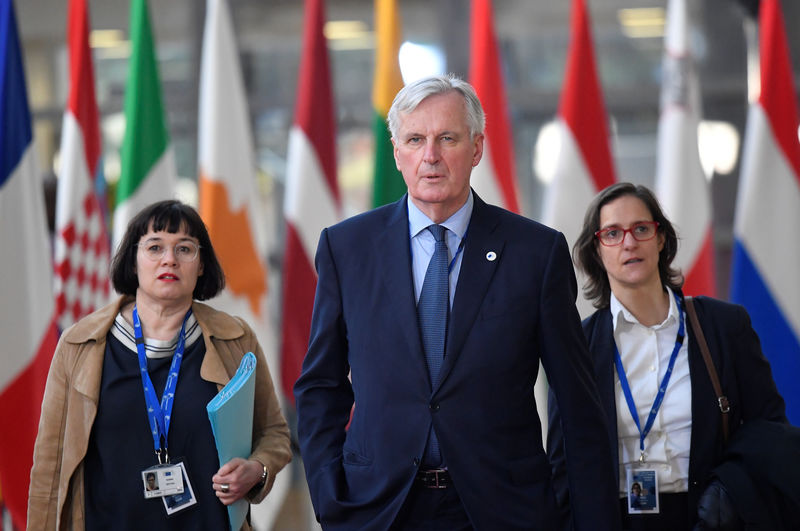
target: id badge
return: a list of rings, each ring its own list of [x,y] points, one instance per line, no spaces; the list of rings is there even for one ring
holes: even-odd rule
[[[162,499],[167,515],[171,515],[198,503],[196,498],[186,472],[185,464],[183,461],[175,463],[176,468],[179,468],[183,483],[185,487],[182,493],[162,497]]]
[[[627,480],[628,502],[628,514],[655,514],[659,513],[659,499],[657,473],[656,469],[640,468],[634,468],[628,467],[626,470]]]
[[[153,466],[142,471],[141,475],[143,483],[143,492],[146,499],[184,493],[184,480],[179,466],[170,464],[162,464]]]

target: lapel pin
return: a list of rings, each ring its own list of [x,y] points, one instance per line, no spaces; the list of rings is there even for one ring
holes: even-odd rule
[[[493,251],[489,251],[486,255],[486,259],[489,261],[493,261],[497,258],[497,254]]]

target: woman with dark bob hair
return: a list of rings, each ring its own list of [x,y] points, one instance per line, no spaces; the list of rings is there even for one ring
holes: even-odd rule
[[[595,367],[595,380],[606,414],[610,440],[615,441],[620,507],[624,529],[671,530],[692,529],[698,520],[697,503],[710,478],[712,469],[722,461],[725,442],[720,407],[695,334],[686,315],[681,272],[671,266],[678,248],[678,236],[652,192],[644,186],[618,182],[600,192],[587,209],[581,233],[573,249],[574,260],[588,278],[583,291],[598,309],[582,323]],[[779,394],[745,308],[701,295],[692,300],[730,408],[728,414],[731,434],[741,425],[757,418],[786,423],[784,402]],[[569,512],[569,487],[566,482],[562,435],[557,404],[551,392],[548,446],[553,466],[556,496],[566,516]],[[627,497],[635,483],[653,485],[656,495],[653,507],[629,505]]]
[[[243,498],[252,503],[259,503],[271,489],[276,474],[291,460],[289,430],[281,412],[265,357],[250,326],[242,320],[195,301],[211,299],[223,289],[225,280],[204,223],[194,209],[171,199],[151,204],[132,219],[112,261],[111,280],[120,298],[64,331],[56,348],[47,381],[31,473],[28,514],[28,529],[228,529],[227,506]],[[236,458],[220,464],[205,406],[234,375],[244,354],[252,351],[257,358],[252,443],[249,459]],[[147,476],[156,473],[159,489],[147,491]],[[173,488],[168,478],[183,486],[183,493]]]

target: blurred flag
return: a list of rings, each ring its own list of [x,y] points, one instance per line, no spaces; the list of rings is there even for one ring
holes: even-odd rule
[[[564,79],[556,124],[559,131],[560,144],[554,177],[545,194],[542,217],[544,223],[564,233],[570,248],[574,245],[581,230],[586,208],[597,193],[616,181],[609,144],[608,121],[599,80],[596,71],[589,16],[583,0],[573,0],[571,14],[571,35]],[[586,317],[593,309],[579,292],[578,307],[582,317]],[[583,284],[583,275],[577,270],[579,291]]]
[[[487,202],[500,206],[516,213],[520,212],[516,182],[515,164],[510,131],[509,116],[499,53],[494,28],[492,4],[491,0],[472,0],[471,15],[471,42],[469,78],[487,114],[483,158],[473,171],[471,179],[472,187]]]
[[[545,192],[542,215],[542,222],[564,233],[571,250],[581,230],[586,209],[590,202],[599,191],[615,182],[614,170],[610,151],[606,112],[601,87],[596,71],[589,16],[583,0],[572,0],[570,30],[571,35],[558,113],[555,122],[559,139],[559,146],[553,178]],[[546,439],[547,409],[547,399],[546,382],[541,378],[536,382],[535,393],[539,416],[542,421],[544,439]],[[579,294],[576,303],[581,317],[587,317],[594,307],[581,295],[585,277],[576,267]]]
[[[25,529],[30,470],[47,373],[58,336],[52,287],[52,266],[41,175],[37,169],[21,50],[12,0],[0,0],[0,241],[2,273],[0,277],[0,334],[3,344],[0,360],[0,487],[5,505],[18,529]]]
[[[200,76],[198,126],[199,130],[199,212],[207,226],[214,249],[226,275],[226,288],[215,300],[216,307],[231,314],[241,316],[253,329],[266,356],[270,372],[275,378],[280,372],[267,304],[266,239],[259,236],[259,228],[264,226],[256,184],[255,161],[247,100],[232,21],[227,0],[207,0]],[[252,506],[252,522],[256,529],[271,529],[285,499],[291,477],[289,473],[278,474],[269,496],[259,504]]]
[[[286,219],[286,245],[283,272],[283,295],[281,365],[283,389],[289,401],[294,404],[292,388],[300,373],[302,362],[307,349],[317,279],[313,263],[320,232],[340,219],[340,201],[336,173],[336,133],[328,54],[323,28],[325,19],[323,0],[307,0],[305,4],[303,47],[299,73],[298,94],[294,122],[290,131],[287,161],[286,191],[284,208]]]
[[[114,213],[113,242],[115,249],[123,235],[131,218],[140,210],[152,202],[173,197],[176,176],[174,160],[163,110],[160,84],[149,15],[146,0],[131,0],[131,25],[130,36],[132,45],[124,101],[126,125],[121,154],[121,175],[118,185],[116,207]]]
[[[83,316],[104,305],[109,299],[109,238],[101,205],[106,197],[98,197],[95,187],[96,178],[102,178],[99,121],[95,93],[92,57],[89,45],[89,20],[87,0],[69,0],[67,38],[68,42],[70,87],[62,128],[60,173],[56,198],[55,225],[55,270],[54,285],[57,321],[60,329],[64,330]]]
[[[403,86],[403,82],[399,65],[399,51],[402,31],[400,15],[397,8],[396,0],[374,0],[376,44],[375,65],[372,96],[374,109],[373,114],[373,129],[375,145],[374,177],[373,186],[373,206],[377,207],[398,200],[407,191],[402,175],[396,167],[393,154],[393,148],[386,121],[388,111],[395,96]]]
[[[788,419],[795,425],[800,425],[800,388],[796,384],[800,371],[800,277],[797,273],[797,266],[800,261],[800,237],[797,232],[800,225],[800,143],[798,139],[798,111],[783,17],[779,0],[761,0],[759,23],[761,93],[758,100],[751,104],[743,150],[741,174],[734,223],[734,244],[731,287],[731,300],[746,306],[761,341],[763,350],[770,363],[778,388],[786,402]]]
[[[713,255],[712,210],[709,186],[700,162],[697,133],[700,119],[700,94],[694,59],[689,46],[689,22],[686,0],[671,0],[668,4],[664,54],[662,65],[661,114],[659,124],[658,149],[656,173],[656,193],[667,216],[675,226],[680,238],[680,244],[674,265],[681,269],[685,277],[684,292],[688,295],[705,295],[714,296],[716,292]]]

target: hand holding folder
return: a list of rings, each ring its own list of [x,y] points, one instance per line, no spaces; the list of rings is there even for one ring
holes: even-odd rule
[[[252,452],[252,433],[254,402],[256,358],[251,351],[243,356],[239,367],[233,377],[209,403],[206,407],[216,444],[220,465],[224,464],[236,457],[247,459]],[[249,506],[247,500],[241,499],[227,507],[232,531],[238,531],[243,525]]]

